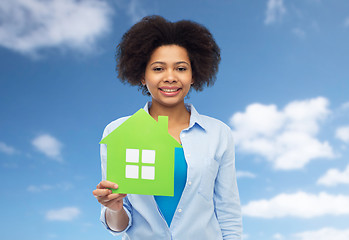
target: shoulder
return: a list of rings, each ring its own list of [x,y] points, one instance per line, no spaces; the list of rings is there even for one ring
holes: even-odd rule
[[[194,107],[192,107],[193,112],[199,124],[205,130],[206,136],[210,139],[211,143],[213,141],[219,143],[220,147],[227,148],[225,147],[234,146],[233,133],[231,129],[227,124],[222,121],[212,117],[205,115],[200,114],[196,111]]]
[[[231,129],[227,124],[222,121],[212,117],[204,115],[199,115],[199,120],[203,124],[201,125],[204,131],[200,134],[201,138],[201,142],[205,142],[208,144],[210,151],[214,151],[216,159],[220,159],[224,156],[234,156],[234,146],[233,133]]]
[[[222,121],[212,117],[204,115],[200,115],[201,118],[205,125],[209,128],[211,128],[220,129],[224,131],[231,130],[229,126]]]
[[[190,116],[194,119],[190,119],[196,122],[203,128],[206,130],[211,130],[218,131],[216,130],[223,131],[230,131],[230,127],[226,124],[220,120],[217,119],[206,115],[199,114],[195,108],[192,104],[186,104],[186,107],[191,110],[192,115]]]
[[[220,137],[225,136],[232,133],[231,129],[227,124],[222,121],[212,117],[205,115],[199,114],[193,106],[192,105],[192,109],[195,116],[194,117],[201,127],[206,130],[205,131],[211,135],[213,134],[216,135],[220,135]]]
[[[127,120],[130,116],[125,116],[127,117],[122,117],[111,122],[105,127],[103,134],[103,139],[106,136],[118,127]]]
[[[215,118],[204,115],[201,115],[201,118],[205,126],[205,129],[208,134],[211,137],[215,137],[219,138],[221,143],[226,142],[226,141],[229,142],[233,141],[232,136],[233,138],[233,134],[231,129],[227,124],[222,121]]]

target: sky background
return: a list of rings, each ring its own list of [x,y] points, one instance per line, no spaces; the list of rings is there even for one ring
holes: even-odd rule
[[[187,101],[192,103],[200,113],[220,119],[232,128],[236,144],[236,164],[243,215],[244,240],[349,240],[349,66],[349,2],[345,0],[258,0],[185,1],[135,0],[46,0],[0,0],[0,180],[2,184],[1,197],[1,239],[8,240],[26,239],[30,240],[115,239],[99,222],[100,206],[91,193],[101,178],[99,144],[104,127],[113,120],[133,113],[144,106],[149,97],[143,96],[136,88],[120,83],[115,72],[115,48],[125,31],[145,15],[159,14],[172,21],[190,19],[205,25],[213,34],[223,54],[215,86],[198,93],[193,91]]]

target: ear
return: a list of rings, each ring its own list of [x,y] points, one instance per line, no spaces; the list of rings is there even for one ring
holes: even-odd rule
[[[191,85],[195,84],[194,83],[194,79],[191,80]]]
[[[146,82],[144,78],[142,78],[141,82],[144,87],[146,84]]]

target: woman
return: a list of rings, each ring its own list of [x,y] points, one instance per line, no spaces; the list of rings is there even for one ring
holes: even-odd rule
[[[144,18],[125,33],[118,47],[117,58],[117,71],[120,79],[141,88],[144,93],[151,96],[151,102],[147,103],[144,109],[156,120],[161,116],[168,116],[168,130],[170,135],[183,145],[183,150],[175,160],[175,197],[152,196],[129,194],[113,194],[109,188],[118,189],[117,183],[105,181],[106,169],[107,150],[105,145],[101,144],[102,174],[103,179],[92,193],[102,205],[101,220],[109,231],[116,235],[122,234],[124,239],[149,239],[200,240],[241,239],[242,229],[240,204],[236,180],[235,167],[234,148],[230,128],[218,120],[199,114],[192,105],[184,103],[184,99],[192,88],[200,92],[205,85],[213,85],[220,60],[220,51],[211,34],[205,27],[194,22],[188,21],[170,22],[159,16],[150,16]],[[125,121],[128,117],[117,120],[109,124],[104,131],[103,138]]]

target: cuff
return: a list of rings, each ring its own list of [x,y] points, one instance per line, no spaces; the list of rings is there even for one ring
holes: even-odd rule
[[[127,209],[128,208],[123,207],[127,214],[129,219],[128,226],[122,231],[115,231],[109,228],[109,227],[106,222],[106,218],[105,215],[107,207],[102,206],[100,219],[103,224],[108,231],[115,236],[117,236],[121,234],[126,232],[130,227],[132,222],[131,214],[130,213]]]

